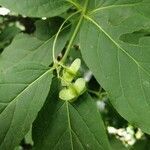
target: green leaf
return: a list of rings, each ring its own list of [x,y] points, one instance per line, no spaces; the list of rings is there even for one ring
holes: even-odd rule
[[[143,139],[145,140],[140,140],[136,142],[130,150],[150,150],[150,148],[149,144],[150,140],[148,139]]]
[[[94,102],[88,94],[85,94],[82,96],[73,104],[59,100],[58,96],[59,90],[59,83],[56,79],[52,83],[51,90],[48,97],[46,102],[39,114],[33,126],[33,138],[35,145],[34,149],[37,150],[49,150],[47,149],[56,150],[60,149],[67,150],[81,150],[85,149],[96,150],[108,150],[110,149],[103,122]]]
[[[115,138],[116,137],[111,137],[110,143],[111,145],[112,150],[129,150],[130,148],[125,147],[122,142]]]
[[[93,73],[97,80],[108,93],[112,104],[120,114],[132,124],[141,128],[144,132],[150,133],[150,120],[149,122],[150,114],[150,49],[150,36],[146,36],[145,34],[141,35],[134,44],[130,42],[126,41],[122,41],[121,35],[131,34],[137,32],[143,29],[150,29],[150,8],[150,0],[127,0],[120,1],[114,0],[110,0],[105,2],[98,8],[89,11],[84,17],[84,21],[81,28],[80,33],[80,44],[83,58],[90,69]]]
[[[3,150],[13,150],[14,147],[19,144],[19,143],[27,133],[28,132],[30,128],[32,123],[36,117],[38,112],[41,108],[49,92],[52,75],[52,69],[51,69],[39,64],[27,63],[25,64],[21,64],[16,66],[1,74],[0,83],[0,149]]]
[[[3,71],[17,64],[26,62],[27,61],[37,62],[47,66],[51,64],[52,62],[52,49],[53,43],[55,36],[53,36],[47,40],[46,41],[42,41],[35,37],[25,34],[20,34],[18,35],[17,35],[10,46],[6,48],[0,56],[0,70]],[[64,47],[68,38],[69,33],[68,30],[69,30],[67,26],[61,33],[58,39],[56,49],[56,54],[58,54]]]
[[[14,25],[13,26],[9,26],[5,28],[3,28],[5,29],[1,31],[0,36],[0,41],[4,41],[11,40],[16,34],[17,36],[17,32],[18,34],[21,30],[17,27]]]
[[[11,27],[7,27],[2,30],[0,34],[0,49],[6,48],[5,47],[9,44],[10,44],[11,41],[21,30],[15,26],[9,26]]]
[[[49,39],[52,35],[53,32],[50,20],[39,20],[35,22],[36,30],[34,34],[37,38],[44,41]]]
[[[34,34],[38,39],[45,41],[52,37],[55,33],[56,34],[63,21],[64,21],[63,18],[57,17],[53,17],[55,18],[51,18],[44,20],[39,20],[35,22],[36,30]]]
[[[78,96],[75,92],[75,90],[70,87],[68,88],[66,88],[66,87],[62,89],[59,94],[59,98],[62,100],[69,101],[77,97]]]
[[[31,125],[30,129],[26,135],[25,134],[24,140],[26,144],[28,144],[33,145],[34,143],[33,144],[32,133],[32,127]]]
[[[0,5],[1,5],[8,8],[9,9],[20,14],[32,17],[49,17],[56,16],[66,11],[70,6],[70,5],[67,1],[67,0],[35,0],[4,0],[0,0]]]

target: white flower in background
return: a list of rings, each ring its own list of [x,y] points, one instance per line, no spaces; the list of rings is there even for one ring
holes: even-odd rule
[[[135,134],[135,132],[133,127],[129,125],[129,126],[125,128],[121,128],[117,129],[113,127],[109,126],[107,128],[109,134],[115,135],[117,139],[121,140],[125,146],[129,146],[129,145],[131,146],[135,144],[136,140],[142,138],[143,134],[143,133],[139,128],[138,130]]]
[[[135,135],[136,139],[141,139],[143,135],[143,131],[142,133],[141,129],[138,129],[138,130]]]
[[[6,8],[2,7],[0,7],[0,15],[3,15],[4,16],[10,13],[10,10]]]

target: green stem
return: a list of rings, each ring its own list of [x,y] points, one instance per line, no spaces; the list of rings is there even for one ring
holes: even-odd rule
[[[97,98],[101,99],[106,96],[108,95],[107,92],[96,91],[88,89],[88,92],[95,95]]]
[[[75,15],[81,11],[78,11],[76,12],[71,15],[63,22],[58,31],[55,37],[53,44],[52,52],[53,56],[53,60],[55,64],[57,61],[55,57],[55,49],[57,40],[59,35],[62,30],[63,27],[67,21]]]
[[[83,14],[80,18],[80,19],[78,23],[72,36],[67,47],[64,55],[62,59],[61,58],[61,63],[64,63],[65,62],[68,55],[70,51],[70,50],[75,38],[80,26],[83,19]]]
[[[75,39],[81,24],[83,19],[84,19],[84,14],[85,16],[86,9],[88,2],[88,0],[86,0],[84,7],[84,10],[83,8],[82,13],[78,23],[75,29],[71,38],[67,47],[64,55],[60,62],[63,63],[65,62],[70,51],[72,45],[74,41],[74,39]]]
[[[67,0],[68,2],[75,6],[78,10],[82,10],[82,8],[79,4],[74,2],[75,1],[69,0]]]
[[[99,98],[100,97],[100,93],[97,91],[95,91],[88,89],[88,92],[95,95]]]

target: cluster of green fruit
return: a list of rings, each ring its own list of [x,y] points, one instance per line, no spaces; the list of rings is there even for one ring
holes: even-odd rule
[[[63,70],[61,79],[61,83],[63,87],[59,94],[59,98],[66,101],[73,102],[81,95],[86,91],[86,82],[84,78],[79,78],[75,80],[76,77],[78,73],[79,69],[81,65],[81,61],[78,57],[77,59],[75,59],[73,63],[68,67],[65,67]]]

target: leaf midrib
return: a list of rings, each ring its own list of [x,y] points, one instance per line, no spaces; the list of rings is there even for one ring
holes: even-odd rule
[[[124,4],[116,5],[112,5],[101,7],[99,7],[91,11],[89,14],[98,13],[98,11],[99,11],[107,9],[115,8],[122,7],[132,7],[137,6],[141,4],[141,2],[137,3],[131,4]]]
[[[114,43],[118,48],[120,50],[130,58],[138,67],[142,70],[150,77],[150,73],[141,66],[138,61],[135,61],[137,60],[133,57],[123,48],[108,34],[95,20],[90,17],[86,15],[83,17],[88,20],[88,21],[92,23],[98,28],[99,28],[100,32],[101,31]]]
[[[14,98],[12,99],[1,113],[3,113],[7,107],[13,103],[13,102],[17,101],[18,96],[19,97],[26,91],[31,87],[33,86],[31,85],[33,85],[37,82],[42,78],[45,76],[55,68],[52,68],[50,69],[45,72],[32,82],[24,89]]]
[[[150,77],[150,74],[146,69],[142,67],[138,61],[135,61],[137,60],[133,57],[123,48],[108,34],[95,20],[88,16],[85,16],[85,20],[86,19],[91,22],[105,34],[117,47],[117,51],[122,50],[120,51],[127,55],[129,59],[130,57],[130,61],[131,59],[137,66],[139,72],[139,68],[140,69],[144,72]],[[145,97],[146,96],[144,92],[141,93],[143,93],[143,97],[144,97],[145,101],[149,107],[150,104],[147,102],[147,99]],[[132,106],[130,103],[129,105],[132,107]],[[123,87],[120,88],[123,90]],[[142,86],[142,84],[139,85]],[[135,114],[137,113],[135,112],[134,112]],[[142,88],[141,89],[142,91]]]
[[[69,102],[66,101],[65,103],[66,105],[67,117],[68,121],[68,125],[70,138],[71,150],[74,150],[73,146],[73,142],[72,131],[71,122],[69,108]]]
[[[150,73],[140,65],[138,61],[135,61],[137,60],[133,57],[123,48],[108,34],[97,22],[88,15],[86,13],[86,9],[88,8],[84,8],[82,12],[83,17],[92,23],[104,33],[117,47],[131,59],[137,66],[139,68],[142,70],[150,77]],[[117,7],[122,6],[135,6],[141,4],[141,2],[133,4],[131,4],[119,5],[111,5],[111,6],[103,7],[98,8],[99,11],[99,9],[101,10],[103,8],[108,9],[106,8],[110,8],[114,6],[116,7],[117,6]],[[95,13],[95,10],[98,10],[96,9],[91,11],[92,12],[94,11]],[[88,2],[88,0],[87,0],[87,4]],[[89,11],[88,14],[90,14]]]
[[[74,109],[77,113],[87,128],[89,132],[90,132],[93,137],[93,138],[102,149],[104,150],[102,145],[103,144],[99,142],[99,141],[94,134],[90,129],[86,122],[82,117],[78,110],[74,107],[73,106]],[[73,128],[72,130],[74,131]]]

